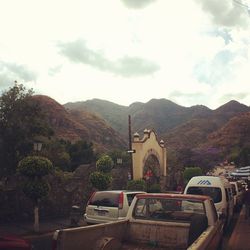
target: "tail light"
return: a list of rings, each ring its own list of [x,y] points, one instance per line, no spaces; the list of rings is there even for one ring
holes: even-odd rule
[[[119,196],[119,199],[118,208],[121,209],[123,208],[124,198],[124,194],[122,191]]]
[[[87,206],[91,203],[94,196],[96,192],[93,192],[90,197],[90,198],[87,203]]]

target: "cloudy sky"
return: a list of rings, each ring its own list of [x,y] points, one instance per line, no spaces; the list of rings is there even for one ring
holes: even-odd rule
[[[83,101],[95,98],[99,98],[127,106],[134,102],[146,102],[153,98],[165,98],[184,106],[203,104],[213,109],[231,100],[235,100],[250,106],[250,89],[249,84],[250,62],[250,1],[246,0],[93,0],[21,0],[0,0],[0,30],[1,34],[0,45],[0,92],[7,90],[17,81],[34,90],[36,94],[43,94],[51,97],[63,105],[68,102]]]

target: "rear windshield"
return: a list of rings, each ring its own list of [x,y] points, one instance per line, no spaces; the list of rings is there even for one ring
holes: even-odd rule
[[[187,194],[205,195],[209,196],[213,199],[214,203],[216,203],[221,202],[222,198],[222,196],[221,189],[217,187],[189,187],[187,191]]]
[[[119,193],[103,192],[98,193],[97,191],[94,196],[89,203],[89,205],[103,206],[110,207],[118,207],[119,205]]]
[[[170,198],[142,198],[138,199],[133,212],[133,216],[137,218],[144,219],[164,220],[177,221],[185,221],[190,219],[190,217],[196,214],[206,215],[204,205],[202,201],[190,200],[188,199],[186,200]]]

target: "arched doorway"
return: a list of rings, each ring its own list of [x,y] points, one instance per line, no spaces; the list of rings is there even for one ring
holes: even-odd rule
[[[157,158],[154,154],[152,154],[148,156],[145,162],[143,169],[143,178],[146,182],[147,188],[149,190],[151,190],[151,187],[156,187],[160,182],[160,164]]]

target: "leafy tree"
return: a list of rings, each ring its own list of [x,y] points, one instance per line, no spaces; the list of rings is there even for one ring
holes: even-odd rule
[[[51,172],[53,167],[51,161],[44,157],[34,156],[28,156],[19,162],[17,168],[19,173],[26,178],[23,184],[23,191],[27,197],[31,199],[34,203],[34,231],[37,232],[39,231],[39,200],[47,196],[49,192],[50,188],[49,183],[42,178]]]
[[[50,141],[44,145],[43,150],[43,156],[44,156],[50,159],[53,164],[54,167],[64,171],[71,171],[71,161],[68,147],[69,148],[71,144],[69,141],[55,139]]]
[[[104,155],[106,154],[103,155],[98,159],[96,163],[97,169],[99,171],[105,173],[110,173],[113,167],[113,162],[112,158],[108,155]]]
[[[69,153],[71,160],[71,169],[73,172],[76,168],[77,167],[82,164],[87,164],[92,162],[95,158],[94,152],[93,149],[93,145],[91,142],[89,143],[85,141],[81,140],[75,143],[70,145],[69,148]]]
[[[112,159],[114,163],[114,166],[126,167],[130,166],[131,162],[130,164],[131,159],[130,161],[130,156],[126,151],[120,150],[114,150],[110,152],[109,151],[109,155]],[[121,162],[119,163],[118,164],[117,159],[121,159]]]
[[[202,175],[202,169],[199,167],[189,167],[185,168],[185,169],[183,173],[183,175],[185,183],[187,183],[191,178],[195,176],[199,176]]]
[[[238,157],[234,157],[237,159],[235,159],[235,163],[239,166],[249,166],[250,164],[250,146],[244,146],[240,151]]]
[[[146,191],[146,182],[142,179],[138,180],[132,180],[128,181],[127,185],[127,189],[130,190]]]
[[[112,179],[112,177],[110,175],[97,171],[90,174],[90,178],[89,179],[92,185],[99,190],[104,190],[108,189],[111,183]]]
[[[33,149],[33,145],[34,139],[38,136],[48,136],[52,134],[52,131],[49,127],[45,115],[42,111],[40,106],[32,100],[33,90],[28,90],[22,85],[15,84],[13,87],[3,93],[0,97],[0,160],[1,164],[0,173],[3,176],[7,176],[15,173],[18,162],[24,157],[30,154]]]

